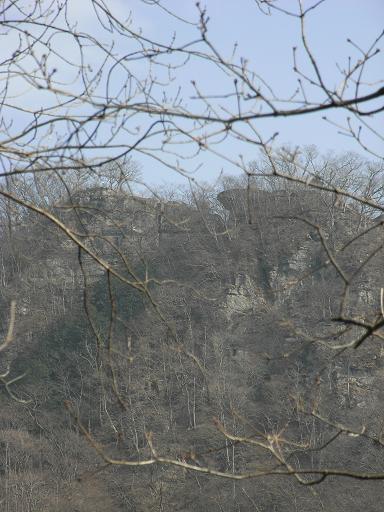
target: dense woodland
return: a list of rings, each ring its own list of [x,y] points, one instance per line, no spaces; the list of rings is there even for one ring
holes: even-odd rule
[[[250,2],[145,0],[13,0],[0,5],[0,512],[211,512],[374,512],[382,510],[384,425],[384,285],[383,278],[384,175],[382,9],[377,2],[335,2],[331,0],[254,0]]]
[[[376,472],[383,471],[381,444],[384,345],[379,337],[370,337],[356,349],[335,350],[358,338],[363,331],[356,326],[340,326],[339,316],[374,318],[379,311],[382,266],[381,217],[332,193],[275,178],[247,181],[226,177],[219,186],[144,195],[112,179],[86,182],[65,194],[55,173],[31,182],[14,180],[14,187],[36,197],[83,241],[82,250],[46,217],[3,201],[1,223],[1,323],[5,337],[11,300],[16,302],[14,341],[3,354],[0,428],[2,509],[7,512],[41,511],[256,510],[328,511],[349,510],[373,509],[382,496],[382,483],[330,477],[313,487],[304,484],[320,479],[307,471],[322,468]],[[349,186],[354,175],[372,176],[372,165],[351,154],[330,161],[330,167],[349,163]],[[153,451],[176,462],[129,467],[103,461],[103,454],[116,460],[143,461],[153,458]],[[260,471],[273,472],[279,469],[306,469],[307,474],[271,475],[237,481],[223,477]],[[219,477],[177,466],[178,462],[219,472]],[[106,271],[86,252],[89,247],[111,270]],[[354,276],[347,291],[342,275]],[[106,175],[113,178],[116,169],[108,168]]]

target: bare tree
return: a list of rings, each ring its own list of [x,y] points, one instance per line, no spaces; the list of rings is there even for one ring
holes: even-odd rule
[[[11,249],[1,251],[3,260],[21,267],[13,252],[23,235],[45,231],[45,275],[35,262],[44,249],[23,261],[35,284],[55,274],[48,264],[61,257],[62,268],[50,283],[55,301],[49,305],[43,293],[39,301],[39,324],[46,328],[59,319],[63,323],[83,305],[89,332],[71,333],[71,339],[81,339],[85,348],[81,356],[95,375],[85,387],[97,390],[97,399],[84,400],[84,387],[69,387],[65,372],[60,373],[62,395],[77,428],[108,467],[123,466],[146,471],[148,467],[179,468],[193,478],[208,474],[236,482],[284,475],[309,488],[333,476],[375,481],[384,479],[384,469],[367,458],[367,470],[356,460],[335,464],[331,451],[336,442],[339,451],[353,439],[380,452],[383,442],[379,423],[370,414],[351,416],[352,403],[364,404],[356,374],[376,364],[366,347],[383,340],[383,287],[377,271],[382,257],[383,155],[365,141],[367,132],[379,142],[384,139],[373,123],[383,110],[384,86],[369,79],[369,65],[379,59],[384,32],[373,36],[364,49],[350,41],[359,56],[340,67],[340,86],[332,87],[310,44],[307,26],[325,0],[305,4],[255,0],[255,16],[286,16],[297,21],[298,41],[292,52],[292,74],[298,90],[280,95],[257,71],[257,65],[234,52],[229,58],[211,36],[209,10],[197,2],[194,21],[183,17],[162,2],[142,2],[179,26],[175,35],[155,40],[150,33],[135,28],[134,18],[124,16],[113,2],[90,1],[79,16],[73,2],[11,2],[0,7],[0,26],[10,43],[1,62],[0,188],[2,232]],[[320,155],[314,147],[290,148],[279,146],[278,132],[261,131],[259,122],[320,115],[331,125],[330,112],[344,112],[345,124],[332,127],[353,139],[366,158],[351,153]],[[28,329],[28,307],[20,304],[23,299],[31,301],[30,287],[21,278],[13,281],[10,315],[0,353],[10,350],[16,338]],[[187,180],[188,191],[166,199],[140,177],[143,164],[166,169]],[[241,177],[204,187],[193,176],[205,153],[241,172]],[[255,415],[249,390],[259,390],[270,404],[263,421]],[[252,356],[244,336],[248,331],[260,339],[276,340]],[[233,143],[255,149],[253,163],[227,152]],[[198,77],[199,69],[207,69],[222,87],[214,95]],[[181,426],[205,446],[200,454],[182,444]],[[212,330],[207,336],[208,312],[229,328],[225,336]],[[290,359],[289,382],[296,385],[288,394],[278,365]],[[249,504],[253,500],[247,487],[231,489],[233,500],[240,492]],[[6,370],[0,380],[14,399],[13,383]],[[153,501],[161,500],[165,489],[152,487]],[[235,381],[233,367],[243,366],[243,380]],[[216,308],[201,310],[201,304],[226,304],[222,311]],[[335,413],[336,404],[349,405],[341,418]],[[186,277],[193,268],[199,277],[195,283]],[[311,349],[318,364],[309,370]],[[252,324],[251,314],[260,315],[257,328]],[[136,184],[147,191],[140,196],[134,192]],[[136,455],[126,458],[122,445]],[[89,413],[88,424],[82,420],[85,408]],[[208,409],[216,418],[213,425],[208,418]],[[310,328],[303,326],[303,317],[310,319]],[[156,440],[150,430],[162,432]],[[271,385],[261,383],[272,375]],[[107,446],[112,435],[116,445]]]

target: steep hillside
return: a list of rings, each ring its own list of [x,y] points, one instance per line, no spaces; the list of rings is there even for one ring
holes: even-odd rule
[[[161,456],[230,474],[277,467],[279,453],[286,468],[336,467],[357,470],[383,470],[378,443],[369,438],[380,436],[384,352],[381,340],[369,336],[356,350],[332,349],[352,341],[361,334],[359,328],[340,321],[340,317],[373,321],[379,312],[383,253],[380,242],[381,222],[364,217],[347,204],[341,204],[333,194],[298,189],[277,191],[232,189],[221,192],[215,205],[168,202],[94,188],[75,195],[52,210],[82,239],[82,251],[44,217],[29,217],[9,232],[4,227],[1,245],[1,325],[5,326],[10,300],[17,301],[15,341],[1,360],[2,368],[10,367],[10,378],[26,375],[9,388],[21,404],[5,392],[1,396],[0,444],[2,461],[1,483],[6,511],[186,510],[339,511],[342,493],[344,510],[372,510],[383,494],[381,483],[328,479],[313,491],[293,477],[270,476],[236,482],[163,464],[144,467],[102,467],[102,460],[81,434],[75,416],[112,457],[141,461],[151,456],[145,433],[153,432],[153,443]],[[340,423],[356,430],[364,428],[368,436],[334,435]],[[272,442],[268,451],[255,441]],[[73,415],[67,413],[63,401],[70,402]]]

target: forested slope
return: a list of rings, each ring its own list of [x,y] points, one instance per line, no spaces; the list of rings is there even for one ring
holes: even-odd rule
[[[329,467],[383,471],[378,443],[349,431],[334,436],[340,423],[380,439],[383,378],[382,342],[372,338],[355,350],[335,350],[332,345],[342,346],[360,335],[357,325],[347,328],[337,320],[342,314],[364,318],[380,310],[380,279],[384,257],[378,239],[381,222],[365,216],[330,193],[304,188],[273,190],[232,188],[222,191],[216,200],[188,202],[159,200],[93,187],[51,206],[51,210],[78,234],[84,245],[80,250],[60,228],[37,214],[22,212],[11,227],[3,221],[1,247],[1,325],[6,326],[9,302],[16,300],[15,341],[1,358],[2,370],[11,369],[6,381],[25,375],[2,393],[0,427],[2,507],[10,511],[207,510],[312,511],[371,510],[382,496],[381,482],[354,482],[328,479],[314,488],[302,485],[315,477],[307,474],[301,483],[294,475],[261,477],[236,481],[164,464],[128,467],[104,464],[91,440],[101,444],[103,452],[119,460],[138,461],[152,458],[147,434],[152,431],[155,450],[162,457],[231,475],[264,469]],[[355,277],[346,291],[346,275]],[[86,252],[90,247],[99,261]]]

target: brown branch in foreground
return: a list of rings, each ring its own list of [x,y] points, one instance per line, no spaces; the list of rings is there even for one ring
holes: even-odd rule
[[[96,441],[89,431],[81,422],[79,416],[75,413],[69,400],[65,400],[64,405],[88,443],[96,452],[106,464],[100,470],[113,466],[136,467],[154,465],[162,465],[178,467],[190,471],[226,479],[238,481],[254,479],[262,477],[274,477],[278,476],[293,477],[298,480],[301,485],[308,486],[316,485],[321,483],[327,478],[331,476],[336,476],[361,480],[384,480],[384,472],[361,472],[335,468],[301,469],[294,468],[284,460],[279,462],[287,468],[285,469],[269,469],[267,468],[249,472],[231,473],[217,470],[208,466],[202,466],[158,455],[153,442],[153,434],[150,432],[146,433],[146,437],[151,457],[141,460],[116,459],[108,455],[102,445]],[[276,449],[276,436],[266,436],[270,446],[265,445],[252,439],[242,438],[225,433],[226,438],[228,436],[235,441],[243,442],[250,441],[258,446],[274,451],[280,458],[279,449]],[[303,480],[304,476],[309,477],[313,476],[318,478],[310,480]]]

